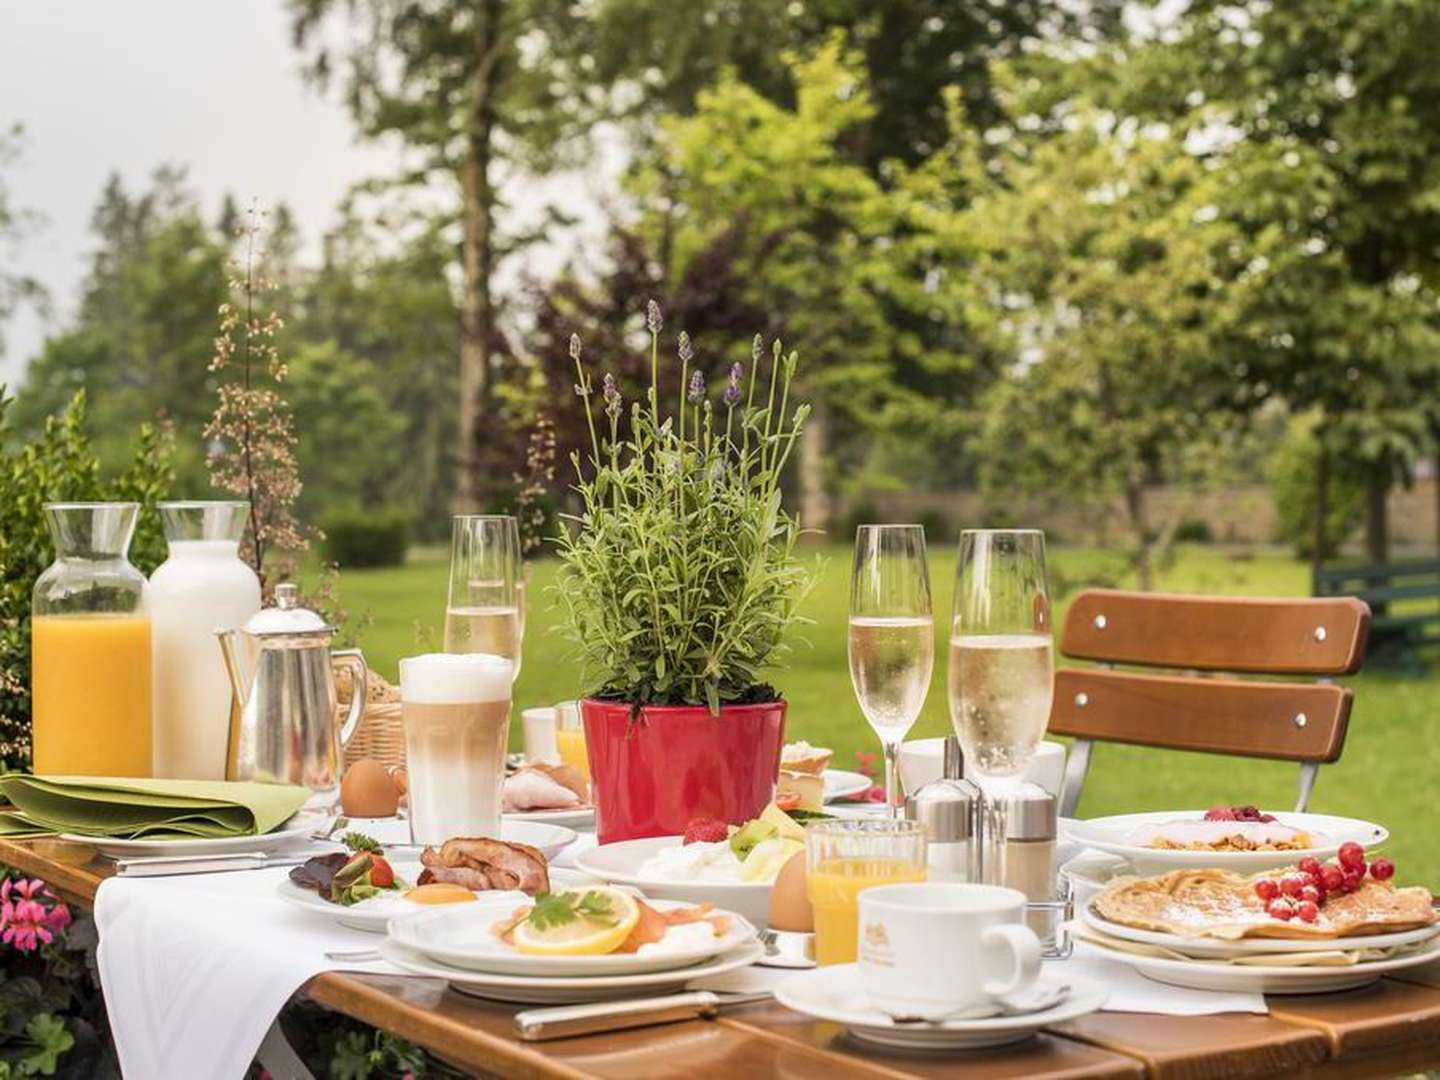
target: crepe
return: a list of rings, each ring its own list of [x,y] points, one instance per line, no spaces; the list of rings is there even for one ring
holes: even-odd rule
[[[1235,940],[1250,937],[1316,940],[1400,932],[1432,925],[1437,918],[1429,891],[1422,887],[1396,888],[1392,883],[1367,879],[1355,893],[1331,895],[1315,922],[1276,919],[1266,913],[1266,904],[1255,893],[1254,884],[1261,877],[1279,878],[1284,872],[1275,871],[1249,877],[1218,869],[1180,870],[1152,878],[1121,878],[1111,884],[1092,901],[1094,911],[1107,921],[1121,925],[1182,936]]]

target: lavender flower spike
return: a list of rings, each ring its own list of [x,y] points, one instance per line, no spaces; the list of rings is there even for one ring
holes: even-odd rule
[[[602,393],[606,406],[605,410],[611,421],[618,421],[622,408],[622,397],[613,374],[606,373],[603,380]]]
[[[579,362],[581,355],[581,340],[577,333],[572,333],[569,340],[569,353],[573,360]]]
[[[658,304],[655,300],[651,299],[647,303],[647,327],[652,334],[658,334],[663,326],[663,321],[660,308]]]
[[[691,374],[688,392],[688,400],[693,404],[699,405],[705,396],[705,380],[702,371],[697,370]]]
[[[687,332],[682,331],[679,336],[678,355],[682,361],[688,363],[694,356],[694,352],[690,338]]]
[[[730,368],[728,384],[723,392],[722,399],[725,405],[732,407],[739,402],[741,395],[740,384],[743,378],[744,370],[742,363],[736,362]]]
[[[763,351],[763,339],[761,334],[756,333],[752,341],[752,360],[757,366],[761,358]]]

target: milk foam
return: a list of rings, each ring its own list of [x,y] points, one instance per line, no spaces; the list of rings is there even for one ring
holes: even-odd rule
[[[431,653],[402,659],[399,663],[402,700],[407,702],[430,704],[457,704],[510,700],[514,664],[509,659],[484,653],[467,654]]]

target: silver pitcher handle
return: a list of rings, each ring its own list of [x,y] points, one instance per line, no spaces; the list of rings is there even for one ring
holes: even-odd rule
[[[366,704],[368,671],[361,649],[344,649],[334,651],[331,656],[332,664],[343,667],[348,666],[352,671],[352,696],[339,735],[341,747],[345,747],[355,735]]]

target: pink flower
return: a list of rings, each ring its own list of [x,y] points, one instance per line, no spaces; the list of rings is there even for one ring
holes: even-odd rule
[[[52,894],[43,882],[37,879],[6,879],[0,885],[0,943],[10,945],[22,952],[30,952],[53,942],[55,938],[71,921],[70,909]]]

